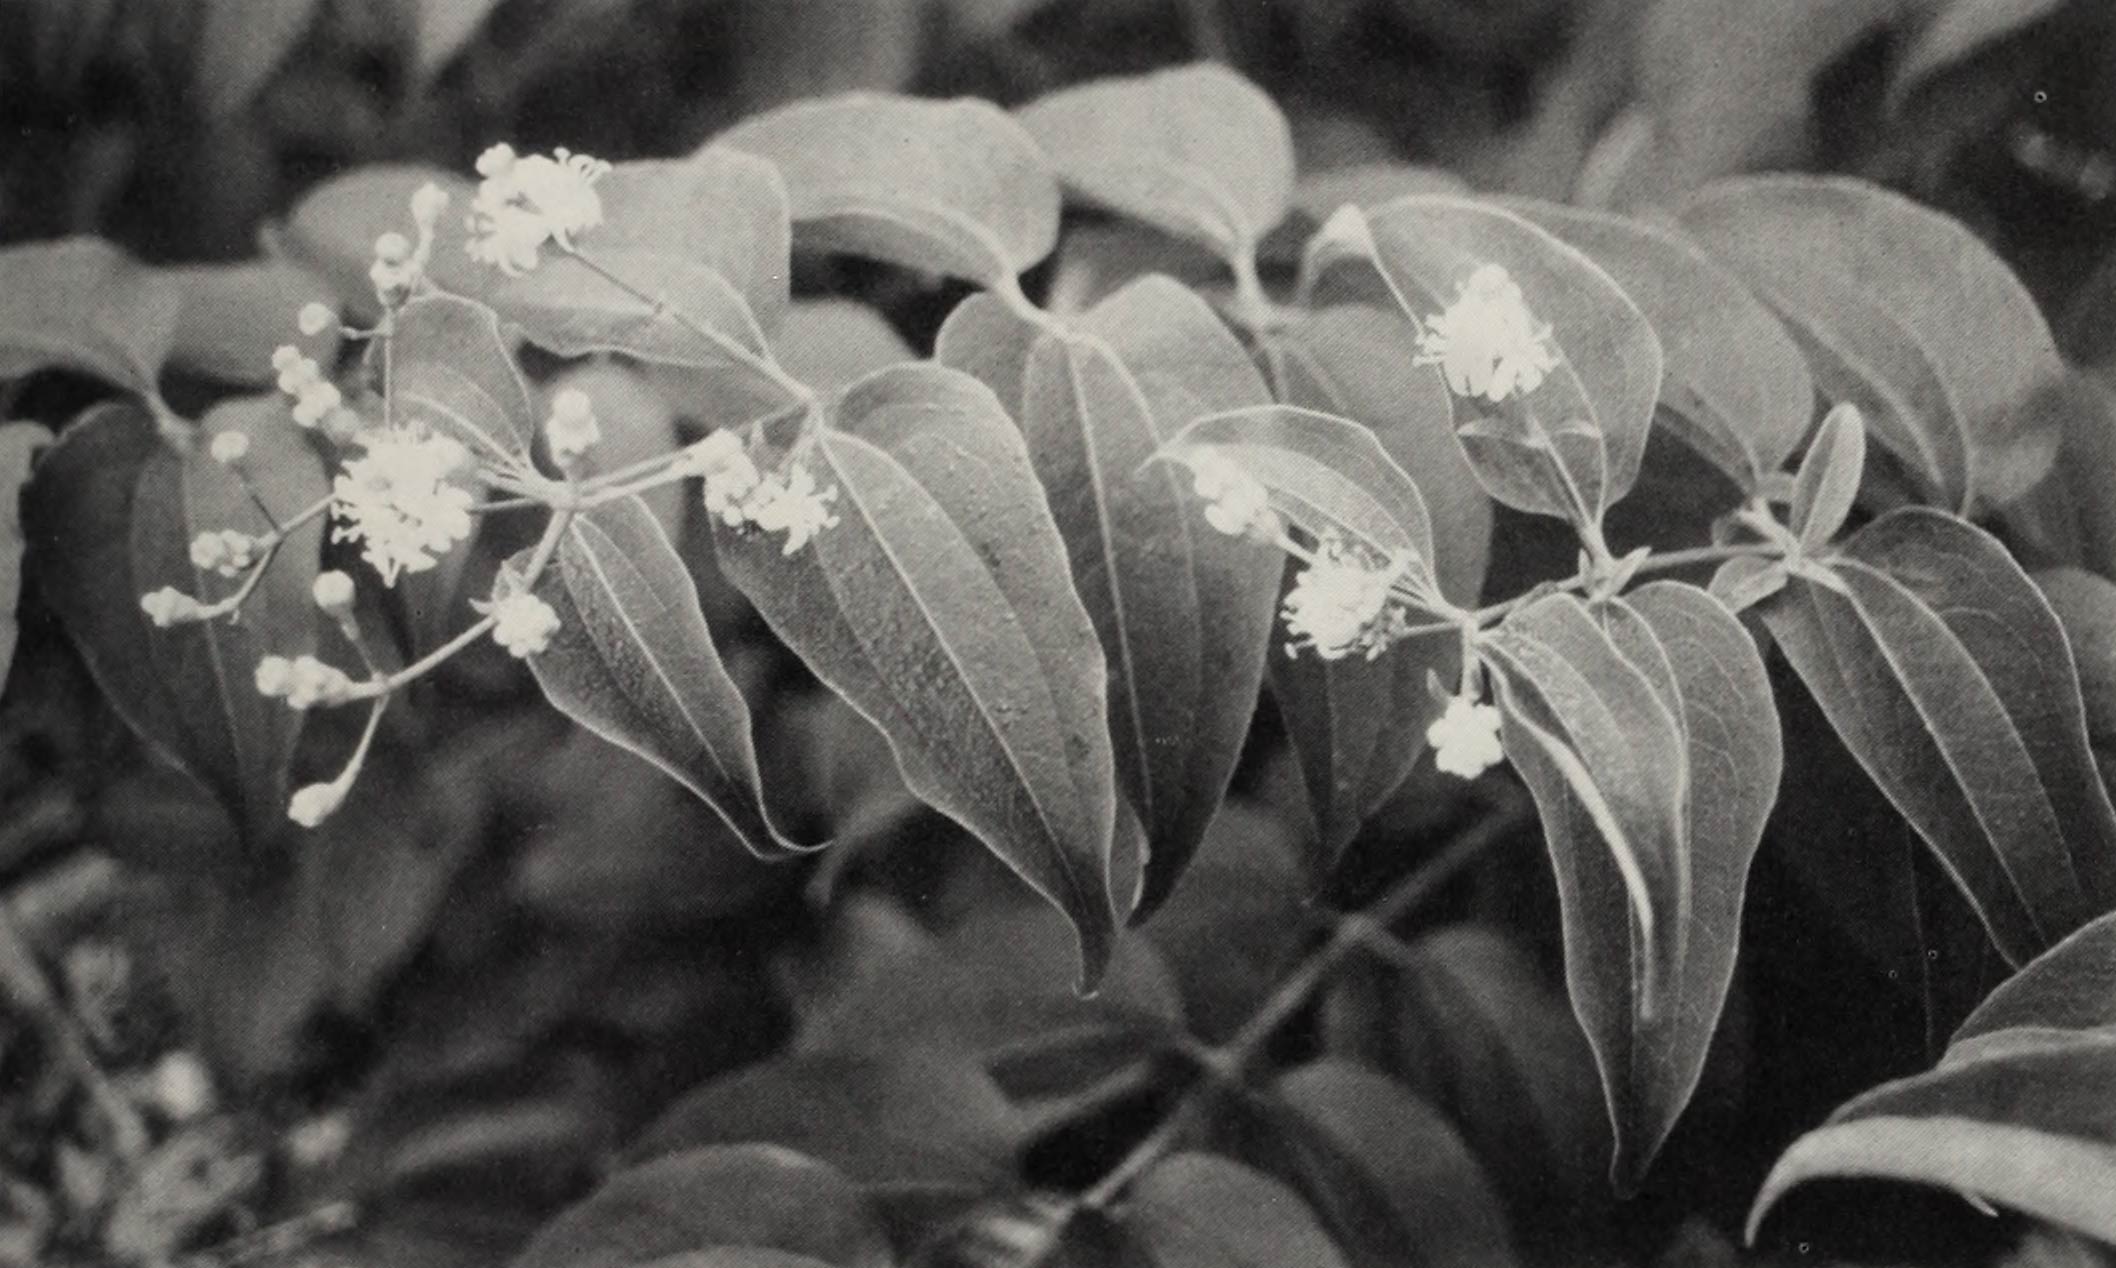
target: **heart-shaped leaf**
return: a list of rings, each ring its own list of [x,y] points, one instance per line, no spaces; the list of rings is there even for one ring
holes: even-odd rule
[[[480,302],[444,295],[413,300],[395,314],[390,367],[391,385],[396,409],[408,418],[421,420],[454,437],[477,457],[506,464],[526,463],[540,430],[540,421],[494,311]]]
[[[1297,1264],[1314,1268],[1349,1268],[1345,1257],[1317,1222],[1314,1213],[1298,1195],[1273,1179],[1233,1161],[1207,1154],[1181,1153],[1163,1160],[1139,1179],[1117,1219],[1121,1227],[1135,1241],[1144,1262],[1159,1268],[1241,1268],[1253,1264]]]
[[[51,433],[40,425],[28,423],[0,423],[0,688],[5,684],[19,634],[17,614],[25,542],[19,508],[20,493],[30,477],[31,464],[37,453],[52,441]]]
[[[1191,421],[1204,415],[1268,404],[1268,391],[1248,355],[1202,299],[1173,280],[1151,276],[1139,280],[1034,346],[1025,374],[1020,424],[1071,560],[1072,578],[1095,624],[1112,675],[1110,721],[1121,784],[1146,836],[1147,858],[1135,910],[1141,919],[1166,899],[1223,798],[1255,708],[1282,562],[1278,551],[1208,528],[1185,472],[1150,460]]]
[[[1108,887],[1114,807],[1101,650],[1067,578],[1065,551],[1019,437],[995,398],[973,379],[936,365],[886,371],[850,388],[836,405],[836,426],[815,431],[810,461],[819,484],[838,487],[840,524],[818,533],[812,545],[787,556],[774,538],[716,529],[721,564],[778,633],[823,680],[883,731],[913,792],[965,826],[1076,924],[1086,981],[1099,976],[1114,930]]]
[[[808,1256],[839,1268],[889,1268],[895,1261],[886,1237],[858,1187],[832,1167],[790,1150],[766,1144],[709,1146],[666,1156],[617,1173],[592,1195],[545,1226],[513,1262],[514,1268],[628,1268],[667,1256],[724,1247],[755,1247]]]
[[[1848,519],[1858,493],[1865,466],[1865,424],[1856,406],[1845,404],[1832,409],[1824,419],[1798,469],[1789,514],[1789,526],[1805,551],[1814,552],[1826,547]]]
[[[1788,1190],[1807,1181],[1835,1178],[1880,1178],[1949,1188],[1983,1202],[2006,1206],[2103,1241],[2116,1241],[2116,1209],[2106,1199],[2116,1182],[2116,989],[2116,915],[2107,915],[2079,929],[1999,988],[1960,1028],[1935,1070],[1879,1086],[1839,1108],[1824,1125],[1800,1138],[1781,1156],[1755,1201],[1749,1220],[1749,1237]]]
[[[1056,243],[1059,206],[1058,184],[1035,141],[1003,110],[979,99],[923,100],[888,94],[851,93],[782,107],[743,121],[717,139],[718,144],[769,160],[783,174],[794,221],[805,244],[967,280],[1001,291],[1015,290],[1017,275],[1046,256]]]
[[[1852,536],[1828,562],[1827,577],[1800,576],[1760,610],[1771,632],[1859,763],[1932,848],[1981,915],[1997,949],[2020,965],[2116,900],[2116,818],[2091,759],[2074,657],[2047,601],[1997,541],[1968,523],[1923,507],[1890,512]]]
[[[1454,382],[1457,431],[1479,478],[1495,498],[1519,509],[1598,525],[1603,512],[1628,491],[1637,476],[1662,379],[1662,352],[1650,324],[1615,280],[1583,253],[1517,215],[1490,204],[1436,195],[1404,197],[1371,213],[1340,211],[1360,246],[1366,247],[1407,313],[1427,335],[1437,335],[1457,318],[1469,327],[1446,340],[1473,373]],[[1520,288],[1514,297],[1526,313],[1487,312],[1471,285],[1472,279]],[[1549,369],[1507,381],[1512,364],[1530,360]],[[1494,336],[1504,336],[1504,350],[1484,346]],[[1496,360],[1478,363],[1485,352],[1497,352]]]
[[[157,380],[176,338],[183,302],[179,291],[160,275],[136,263],[110,243],[94,238],[69,238],[56,241],[27,243],[0,250],[0,380],[18,378],[46,368],[67,368],[92,375],[155,401]]]
[[[1866,409],[1877,436],[1954,507],[2002,507],[2027,492],[2050,470],[2060,439],[2057,420],[2027,404],[2065,375],[2051,330],[2026,289],[1999,257],[1958,222],[1875,185],[1845,177],[1773,176],[1726,180],[1698,192],[1682,208],[1683,226],[1754,286],[1817,355],[1816,371],[1826,392]]]
[[[1661,399],[1683,439],[1752,493],[1793,452],[1807,432],[1814,410],[1814,387],[1800,349],[1777,318],[1754,298],[1745,284],[1678,232],[1626,217],[1520,199],[1507,206],[1585,253],[1610,274],[1650,322],[1664,353]]]
[[[1257,243],[1287,214],[1296,160],[1289,127],[1276,103],[1251,81],[1221,66],[1208,63],[1156,71],[1139,77],[1106,79],[1059,89],[1018,110],[1017,118],[1042,147],[1067,185],[1088,200],[1207,246],[1239,269],[1251,268]]]
[[[752,851],[763,858],[807,849],[778,828],[767,805],[752,736],[749,711],[714,646],[687,570],[650,510],[635,495],[578,515],[569,523],[552,566],[538,581],[538,594],[556,610],[561,623],[547,650],[528,659],[532,674],[557,709],[605,739],[645,758],[708,804]],[[516,557],[517,575],[526,557]]]

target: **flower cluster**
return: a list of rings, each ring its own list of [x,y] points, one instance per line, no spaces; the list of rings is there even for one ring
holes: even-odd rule
[[[333,479],[332,511],[344,523],[334,531],[334,539],[361,541],[364,558],[392,585],[401,572],[420,572],[434,567],[438,557],[471,534],[473,493],[449,478],[468,460],[467,452],[459,442],[417,426],[370,430],[356,437],[365,454],[345,462],[344,471]]]
[[[1283,601],[1282,618],[1290,637],[1286,649],[1290,656],[1305,646],[1325,660],[1342,658],[1356,651],[1372,661],[1403,635],[1409,625],[1404,604],[1393,595],[1393,587],[1408,568],[1407,558],[1378,565],[1366,550],[1348,545],[1336,534],[1325,534]]]
[[[1474,779],[1503,760],[1504,754],[1500,739],[1500,714],[1497,708],[1466,695],[1449,698],[1444,714],[1429,726],[1426,737],[1434,749],[1436,766],[1440,771],[1466,779]]]
[[[590,397],[578,389],[566,388],[553,395],[551,411],[544,428],[553,461],[562,469],[571,468],[602,436]]]
[[[189,555],[193,567],[202,572],[215,572],[222,576],[232,578],[240,576],[256,563],[263,543],[238,530],[225,529],[215,532],[205,532],[198,535],[190,542]]]
[[[704,477],[703,501],[707,511],[731,527],[748,527],[767,532],[786,532],[783,554],[794,555],[822,530],[836,525],[839,520],[830,507],[839,494],[835,486],[819,490],[811,470],[796,462],[786,473],[761,474],[734,432],[722,429],[691,446],[681,461],[686,471]]]
[[[493,639],[513,656],[523,659],[547,651],[552,636],[561,628],[561,619],[549,604],[524,588],[516,580],[509,591],[491,602],[472,600],[473,609],[494,618]]]
[[[254,685],[259,693],[269,698],[283,699],[291,709],[304,710],[320,705],[336,705],[353,698],[357,688],[354,680],[342,671],[310,655],[292,658],[270,655],[259,660],[254,672]]]
[[[1415,365],[1438,365],[1451,390],[1460,396],[1480,397],[1498,404],[1516,393],[1532,393],[1561,360],[1550,340],[1551,326],[1537,322],[1526,305],[1521,288],[1501,265],[1489,262],[1475,269],[1456,300],[1444,313],[1428,317],[1419,335]]]
[[[518,156],[510,146],[498,143],[479,157],[476,168],[482,179],[468,219],[471,257],[515,276],[538,267],[543,245],[548,242],[571,251],[573,237],[603,223],[603,207],[594,185],[611,170],[609,163],[560,148],[551,156]]]
[[[273,353],[272,364],[278,374],[277,385],[280,391],[295,398],[292,415],[295,422],[305,428],[314,428],[344,404],[339,388],[324,376],[317,362],[292,345],[282,345]]]
[[[1206,501],[1205,514],[1207,521],[1218,531],[1234,536],[1248,536],[1275,542],[1283,527],[1269,502],[1269,493],[1263,484],[1222,453],[1212,449],[1203,449],[1191,458],[1195,493]]]
[[[142,611],[157,628],[167,628],[204,619],[204,607],[196,598],[173,587],[167,586],[142,596],[140,603]]]

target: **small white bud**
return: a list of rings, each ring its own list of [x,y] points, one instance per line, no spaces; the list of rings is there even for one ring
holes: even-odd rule
[[[168,628],[199,619],[200,605],[194,597],[172,587],[165,587],[141,597],[141,609],[158,628]]]
[[[313,301],[302,307],[296,320],[302,335],[314,337],[320,335],[338,323],[338,314],[326,304]]]
[[[250,443],[247,433],[235,430],[226,430],[215,435],[209,445],[209,452],[214,461],[226,466],[236,466],[248,455]]]
[[[351,613],[355,595],[355,588],[352,578],[341,570],[327,570],[318,575],[312,585],[312,595],[318,607],[331,616],[342,616]]]
[[[484,150],[476,161],[475,169],[481,177],[490,179],[503,177],[511,171],[516,161],[515,151],[507,143],[497,143]]]
[[[289,804],[289,818],[304,828],[312,829],[318,826],[342,805],[348,790],[347,786],[335,781],[308,785],[295,792]]]
[[[189,556],[192,566],[199,571],[218,571],[228,559],[229,552],[223,537],[219,532],[205,532],[194,537],[189,546]]]
[[[374,248],[376,259],[383,263],[394,266],[402,266],[412,258],[413,244],[401,233],[390,231],[382,234],[376,240]]]
[[[449,194],[434,182],[428,182],[415,191],[411,199],[412,218],[423,236],[431,233],[450,202]]]
[[[189,1051],[177,1050],[166,1054],[152,1070],[151,1096],[155,1106],[176,1123],[188,1122],[209,1112],[214,1108],[216,1097],[211,1075],[203,1063]]]
[[[551,414],[546,423],[546,433],[554,460],[562,466],[569,466],[601,439],[599,425],[589,396],[579,389],[569,388],[557,392],[553,397]]]
[[[286,344],[276,348],[273,354],[271,363],[274,369],[283,374],[293,370],[307,359],[296,345]]]
[[[257,692],[268,698],[280,698],[286,696],[294,684],[294,663],[284,656],[269,655],[260,659],[254,672],[254,681]]]

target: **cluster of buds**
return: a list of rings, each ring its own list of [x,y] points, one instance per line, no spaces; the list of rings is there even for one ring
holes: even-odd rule
[[[1437,770],[1465,779],[1474,779],[1505,759],[1500,737],[1501,714],[1496,707],[1465,693],[1450,698],[1441,717],[1435,720],[1427,729],[1427,739],[1434,751]]]
[[[475,611],[493,618],[492,634],[495,641],[516,658],[523,659],[548,651],[551,639],[561,627],[561,619],[551,606],[524,586],[518,577],[503,573],[500,596],[490,601],[472,600]]]
[[[604,213],[595,185],[611,170],[609,163],[560,148],[552,156],[536,155],[518,156],[510,146],[501,143],[488,148],[476,162],[481,181],[467,222],[471,237],[468,247],[471,257],[513,276],[537,268],[546,242],[570,252],[574,237],[603,223]]]
[[[251,568],[260,556],[264,544],[240,530],[226,529],[201,533],[190,542],[189,555],[193,567],[202,572],[213,572],[228,578],[238,577]]]
[[[1205,516],[1213,528],[1232,536],[1244,536],[1267,542],[1276,542],[1283,533],[1283,524],[1271,506],[1268,490],[1261,482],[1219,451],[1207,448],[1191,457],[1195,493],[1206,501]]]
[[[430,181],[415,191],[411,199],[411,211],[417,238],[415,242],[394,231],[384,233],[376,239],[369,277],[379,301],[387,308],[399,307],[418,290],[424,280],[434,247],[437,226],[450,201],[448,193]]]
[[[292,345],[281,345],[273,354],[272,365],[278,373],[277,386],[280,391],[295,398],[292,414],[293,420],[302,427],[313,429],[344,406],[339,388],[325,376],[317,362]]]
[[[303,655],[291,659],[269,654],[259,661],[254,672],[254,684],[258,692],[268,698],[284,700],[289,707],[298,710],[344,703],[356,697],[358,684],[345,673],[311,655]]]
[[[166,586],[142,596],[140,603],[142,611],[156,627],[164,629],[205,619],[206,609],[194,596],[173,587]]]
[[[552,398],[551,411],[543,427],[553,461],[564,471],[573,468],[584,454],[601,439],[601,432],[591,399],[577,387],[559,390]]]
[[[818,532],[839,522],[830,507],[839,494],[835,486],[820,490],[809,467],[796,461],[783,473],[761,474],[734,432],[722,429],[689,447],[681,463],[689,473],[704,477],[703,500],[707,511],[730,527],[786,533],[783,554],[791,556],[808,544]]]
[[[1500,403],[1516,393],[1534,392],[1562,359],[1551,342],[1551,326],[1537,321],[1525,303],[1522,290],[1502,265],[1487,263],[1475,269],[1445,312],[1427,317],[1418,336],[1417,365],[1437,365],[1454,394]]]

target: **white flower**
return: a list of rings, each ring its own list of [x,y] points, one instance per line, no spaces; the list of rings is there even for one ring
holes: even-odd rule
[[[268,655],[260,659],[254,671],[254,681],[257,692],[268,698],[280,698],[288,695],[292,688],[294,680],[293,662],[282,656]]]
[[[775,474],[764,479],[742,508],[748,522],[765,531],[783,531],[788,534],[782,553],[790,556],[802,548],[821,530],[835,525],[839,521],[828,505],[838,497],[836,487],[818,491],[813,476],[805,466],[795,466],[784,479]]]
[[[334,540],[361,540],[364,557],[382,576],[391,585],[402,571],[419,572],[435,567],[437,557],[471,534],[473,493],[447,479],[468,457],[461,443],[416,427],[370,430],[357,438],[365,456],[348,461],[333,485],[333,511],[344,523],[334,531]]]
[[[320,573],[312,584],[312,596],[318,607],[326,613],[335,616],[350,612],[355,598],[355,587],[352,578],[341,570],[328,570]]]
[[[213,460],[223,465],[233,466],[241,462],[248,454],[250,442],[246,433],[235,430],[226,430],[215,435],[209,445],[209,453]]]
[[[202,607],[194,597],[174,588],[166,587],[142,596],[140,603],[141,609],[158,628],[167,628],[201,619]]]
[[[1199,452],[1192,459],[1195,493],[1208,501],[1204,515],[1213,528],[1232,536],[1254,536],[1267,540],[1275,539],[1281,526],[1269,503],[1269,493],[1263,484],[1218,450],[1207,449]]]
[[[308,785],[295,792],[290,800],[288,812],[289,818],[304,828],[312,829],[318,826],[341,806],[350,788],[350,782],[341,778],[333,781]]]
[[[303,335],[313,337],[321,334],[338,323],[338,314],[325,303],[313,301],[304,305],[297,315],[297,325]]]
[[[703,503],[708,512],[723,519],[732,528],[748,521],[742,505],[760,486],[761,476],[736,432],[722,429],[688,447],[682,460],[687,469],[703,477]]]
[[[1427,740],[1434,747],[1436,767],[1441,771],[1465,779],[1474,779],[1503,760],[1504,754],[1500,739],[1500,713],[1494,706],[1476,701],[1468,696],[1456,696],[1449,700],[1443,715],[1428,727]]]
[[[599,424],[589,397],[580,389],[568,388],[557,392],[552,399],[551,414],[544,425],[553,460],[561,467],[570,467],[591,447],[601,439]]]
[[[560,148],[551,156],[516,156],[510,147],[496,144],[479,157],[477,167],[482,179],[468,220],[471,256],[512,276],[537,267],[545,241],[570,251],[573,237],[603,223],[603,207],[594,186],[610,169],[610,164]]]
[[[1290,639],[1286,646],[1289,655],[1306,645],[1323,659],[1339,659],[1357,650],[1373,660],[1396,639],[1407,624],[1402,606],[1391,599],[1391,587],[1404,571],[1405,562],[1376,567],[1337,538],[1327,536],[1319,542],[1315,556],[1302,570],[1283,602],[1282,615]]]
[[[508,583],[517,587],[491,602],[473,601],[475,609],[494,618],[493,639],[516,657],[523,658],[542,653],[548,649],[551,637],[561,626],[561,621],[555,610],[543,600],[527,590],[518,588],[520,583],[516,580]]]
[[[1522,290],[1501,265],[1489,263],[1476,268],[1447,312],[1427,318],[1419,337],[1415,365],[1438,365],[1455,394],[1500,402],[1517,393],[1533,392],[1561,360],[1550,342],[1551,328],[1536,321],[1524,302]]]
[[[410,240],[400,233],[389,230],[378,236],[374,245],[374,255],[378,261],[394,266],[401,266],[410,262],[413,257],[414,248]]]

